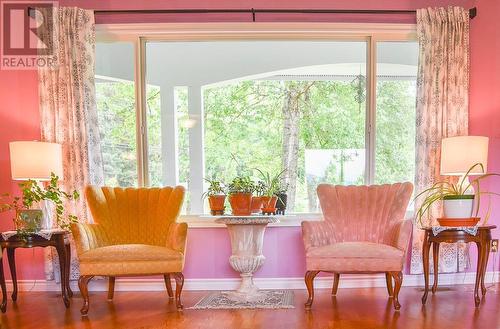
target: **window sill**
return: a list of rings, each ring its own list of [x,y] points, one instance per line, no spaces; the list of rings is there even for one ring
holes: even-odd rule
[[[303,214],[277,215],[275,217],[279,219],[279,223],[268,224],[269,227],[300,227],[303,220],[304,221],[319,221],[323,220],[322,214],[318,213],[305,213]],[[181,215],[178,221],[182,223],[187,223],[189,228],[224,228],[227,227],[223,224],[214,223],[219,216],[201,215]]]
[[[274,216],[279,219],[279,223],[275,223],[267,225],[270,227],[300,227],[303,220],[304,221],[319,221],[323,220],[323,215],[320,213],[299,213],[295,214],[281,215]],[[208,215],[202,214],[204,215],[180,215],[178,222],[187,223],[189,228],[225,228],[224,224],[215,223],[215,220],[220,216],[214,216]],[[406,211],[405,218],[408,219],[413,219],[414,215],[414,211],[410,209]]]

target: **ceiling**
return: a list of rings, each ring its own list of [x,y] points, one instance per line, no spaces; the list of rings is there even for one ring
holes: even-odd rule
[[[223,84],[241,80],[257,79],[292,80],[352,80],[356,75],[366,75],[366,43],[359,41],[354,42],[350,41],[205,41],[201,42],[149,42],[146,46],[146,83],[158,86],[206,86]],[[377,55],[377,76],[381,79],[415,79],[417,71],[418,53],[418,44],[414,42],[384,42],[378,44]],[[96,43],[96,75],[100,78],[96,81],[115,79],[132,81],[134,76],[134,49],[131,43]]]

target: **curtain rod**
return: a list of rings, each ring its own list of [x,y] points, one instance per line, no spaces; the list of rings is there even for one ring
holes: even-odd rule
[[[372,10],[328,9],[260,9],[253,8],[249,9],[126,9],[94,10],[94,14],[98,15],[103,14],[213,14],[236,13],[247,13],[252,15],[252,20],[256,22],[256,14],[262,13],[267,14],[273,13],[278,14],[415,14],[417,10],[394,10],[390,9]],[[475,7],[469,9],[469,17],[472,19],[477,16],[477,8]],[[28,15],[33,16],[34,7],[28,7]]]

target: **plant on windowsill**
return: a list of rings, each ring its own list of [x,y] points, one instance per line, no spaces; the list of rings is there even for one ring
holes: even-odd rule
[[[500,195],[494,192],[482,191],[479,183],[484,179],[491,176],[500,176],[499,174],[493,173],[486,173],[475,177],[471,177],[471,173],[476,167],[480,167],[483,173],[485,169],[481,163],[477,163],[470,168],[465,175],[461,177],[457,183],[452,183],[445,181],[436,182],[433,186],[419,193],[414,199],[415,200],[425,195],[425,197],[416,213],[417,222],[421,228],[424,226],[424,217],[430,218],[430,211],[432,206],[437,202],[443,201],[444,218],[454,218],[457,226],[471,226],[470,220],[475,219],[475,226],[479,220],[478,215],[480,207],[480,199],[482,195]],[[490,213],[490,204],[489,204],[483,224],[487,223]]]
[[[224,185],[221,181],[208,179],[204,178],[209,184],[208,190],[203,194],[203,198],[208,198],[209,205],[210,207],[211,215],[215,216],[216,215],[224,215],[226,194]]]
[[[276,214],[281,215],[285,215],[285,211],[287,206],[287,198],[288,184],[282,181],[278,193],[276,193],[277,198],[276,209]]]
[[[232,210],[232,214],[238,216],[247,216],[251,215],[251,210],[252,194],[255,190],[255,185],[253,181],[247,176],[239,176],[234,178],[228,186],[228,190],[229,200]]]
[[[66,215],[63,200],[75,200],[79,198],[79,194],[76,190],[70,193],[61,190],[58,186],[59,177],[51,172],[51,178],[45,189],[40,186],[38,182],[31,180],[26,181],[19,184],[22,193],[22,197],[12,197],[8,194],[4,194],[3,197],[7,198],[11,197],[10,201],[0,205],[0,212],[9,211],[15,211],[15,216],[14,221],[17,233],[20,237],[25,238],[30,234],[38,232],[41,228],[41,223],[43,215],[42,210],[34,208],[42,201],[50,201],[55,207],[56,223],[57,227],[64,229],[68,229],[71,224],[78,222],[78,218],[72,214]]]
[[[260,213],[262,206],[262,198],[265,192],[266,187],[263,181],[258,181],[255,187],[254,195],[252,196],[251,211],[253,213]]]
[[[273,176],[268,172],[264,172],[259,169],[255,169],[260,173],[261,177],[261,181],[264,186],[262,200],[262,214],[276,214],[276,204],[278,198],[276,194],[279,192],[280,186],[281,181],[280,180],[284,172],[284,170],[277,174]]]

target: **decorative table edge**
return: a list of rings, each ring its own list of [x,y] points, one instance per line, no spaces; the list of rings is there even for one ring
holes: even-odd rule
[[[472,227],[477,227],[478,230],[496,229],[498,227],[495,225],[480,225],[476,226],[469,226]],[[436,226],[430,226],[422,227],[421,229],[424,231],[432,231],[434,227],[442,227],[438,225],[434,225]],[[450,231],[451,230],[463,230],[463,227],[448,227]]]
[[[222,216],[216,219],[215,223],[230,225],[241,225],[262,224],[268,224],[279,223],[279,219],[273,216],[257,215],[251,215],[247,216]]]

